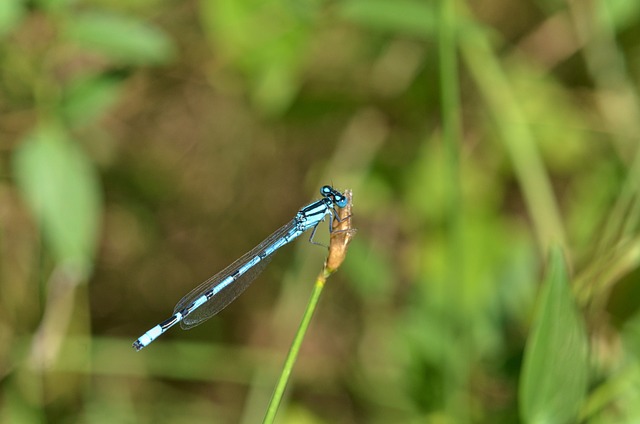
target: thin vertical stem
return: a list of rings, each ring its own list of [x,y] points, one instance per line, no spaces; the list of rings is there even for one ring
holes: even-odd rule
[[[439,11],[438,45],[439,49],[439,80],[441,93],[442,123],[443,140],[445,145],[447,161],[447,185],[446,190],[448,194],[447,215],[447,229],[448,265],[447,285],[451,298],[465,296],[464,283],[464,244],[462,228],[462,193],[460,175],[460,155],[461,129],[457,52],[455,0],[441,0]],[[446,407],[457,422],[468,422],[463,401],[467,367],[464,359],[456,364],[443,364],[446,374],[445,379]],[[457,315],[452,317],[452,329],[457,327]],[[462,344],[467,345],[467,339],[463,337]]]
[[[265,424],[269,424],[273,423],[278,409],[282,400],[283,395],[296,360],[303,340],[323,289],[326,282],[318,278],[315,283],[314,288],[299,327],[297,331],[285,361],[283,368],[271,399],[265,416],[263,422]]]
[[[329,253],[322,270],[316,279],[313,291],[285,361],[283,368],[266,412],[263,423],[268,424],[273,423],[278,409],[281,403],[290,376],[312,317],[316,309],[319,299],[328,277],[337,271],[346,256],[347,248],[355,232],[351,226],[352,204],[352,195],[351,190],[346,190],[345,194],[349,203],[339,211],[340,219],[333,222],[333,231],[330,238]]]

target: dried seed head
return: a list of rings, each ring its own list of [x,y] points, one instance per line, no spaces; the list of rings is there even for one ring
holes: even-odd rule
[[[335,272],[340,266],[345,259],[348,246],[357,231],[352,226],[352,191],[346,189],[344,193],[347,199],[347,203],[345,207],[338,210],[338,216],[339,220],[334,217],[332,226],[333,230],[330,237],[329,251],[327,259],[325,263],[325,271],[329,273]]]

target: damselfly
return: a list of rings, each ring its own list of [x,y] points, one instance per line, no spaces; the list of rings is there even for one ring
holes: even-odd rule
[[[269,262],[273,254],[281,247],[295,239],[309,229],[313,229],[310,238],[312,242],[317,227],[328,214],[331,218],[338,217],[336,207],[344,208],[347,204],[347,198],[341,193],[330,186],[324,185],[320,191],[322,198],[300,209],[292,220],[277,230],[257,246],[227,267],[198,286],[180,300],[174,308],[173,316],[157,325],[145,333],[132,344],[137,351],[141,350],[174,325],[180,321],[182,329],[189,329],[200,324],[218,313],[242,293],[259,274]]]

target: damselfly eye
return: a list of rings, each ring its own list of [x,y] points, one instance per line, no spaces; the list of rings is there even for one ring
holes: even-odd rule
[[[348,202],[346,197],[342,195],[338,195],[334,196],[334,201],[338,207],[343,208],[347,205],[347,201]]]
[[[332,187],[327,185],[324,185],[320,190],[321,195],[326,196],[324,197],[328,196],[334,191]]]

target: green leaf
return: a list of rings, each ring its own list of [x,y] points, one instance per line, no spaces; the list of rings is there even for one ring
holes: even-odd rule
[[[67,92],[63,107],[63,113],[66,119],[74,126],[79,126],[88,124],[100,118],[118,99],[121,90],[122,84],[120,79],[107,76],[99,76],[75,83]]]
[[[287,44],[286,40],[278,40],[283,42],[278,43],[285,49],[274,48],[268,45],[269,51],[272,55],[271,61],[267,58],[262,58],[251,67],[254,84],[252,88],[252,100],[257,107],[268,115],[275,116],[283,112],[292,102],[299,89],[299,78],[297,70],[299,66],[297,58],[300,57],[302,49],[298,49],[292,44]]]
[[[96,248],[100,222],[101,198],[98,177],[91,163],[84,154],[61,129],[54,126],[45,126],[28,135],[16,152],[13,161],[14,173],[21,193],[38,221],[58,263],[86,276],[91,268]]]
[[[532,332],[527,342],[520,384],[520,412],[524,422],[549,424],[574,423],[586,392],[588,372],[588,343],[586,330],[582,318],[573,298],[561,249],[553,248],[550,255],[548,274],[542,287],[540,307],[536,315]]]
[[[417,36],[430,37],[436,33],[436,26],[434,6],[435,2],[427,3],[415,0],[399,0],[395,1],[379,0],[353,0],[342,3],[341,15],[348,20],[376,29]]]
[[[0,3],[0,37],[8,33],[20,23],[25,12],[24,0],[2,0]]]
[[[622,0],[608,0],[606,1],[598,2],[596,9],[596,16],[600,24],[606,27],[611,25],[615,31],[619,32],[636,25],[640,17],[640,2],[636,1]]]
[[[310,21],[315,15],[313,4],[297,4],[307,11],[301,12],[281,2],[267,2],[257,3],[253,0],[219,0],[201,2],[201,18],[203,27],[215,49],[217,54],[225,57],[224,62],[242,71],[249,81],[251,99],[258,109],[268,115],[275,116],[286,110],[292,103],[299,90],[300,84],[300,71],[308,46],[312,24],[301,15],[308,15]]]
[[[111,59],[122,63],[136,65],[166,63],[173,57],[175,50],[172,40],[160,29],[147,23],[130,17],[107,13],[87,12],[76,16],[67,22],[65,34],[71,40],[86,48],[93,50]]]

